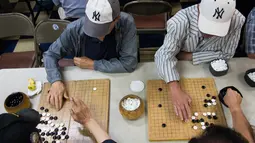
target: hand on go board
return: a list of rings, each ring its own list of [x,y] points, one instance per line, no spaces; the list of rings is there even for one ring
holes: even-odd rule
[[[71,115],[75,121],[85,126],[86,126],[86,125],[91,118],[91,114],[89,109],[84,103],[84,102],[79,99],[73,98],[73,97],[70,99],[72,104],[72,109],[70,110],[71,114]]]
[[[55,107],[58,111],[59,110],[62,108],[63,104],[63,96],[65,95],[66,91],[64,84],[60,81],[57,81],[53,83],[50,89],[47,100],[48,100],[48,103]],[[65,96],[65,98],[69,98],[67,97]]]
[[[224,96],[224,101],[228,106],[230,110],[230,111],[241,110],[241,106],[240,105],[242,100],[242,96],[241,98],[240,94],[233,90],[229,88],[227,89],[227,93],[225,97]]]
[[[75,57],[74,60],[74,64],[79,67],[83,69],[89,69],[93,70],[94,68],[94,61],[89,58],[85,57]]]
[[[191,101],[192,101],[190,96],[180,89],[181,90],[173,91],[172,92],[172,96],[171,96],[174,108],[176,115],[180,117],[182,121],[183,120],[187,121],[191,116]]]

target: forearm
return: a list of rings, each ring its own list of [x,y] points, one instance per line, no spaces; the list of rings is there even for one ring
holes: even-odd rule
[[[128,57],[130,58],[120,59],[114,58],[109,60],[109,61],[103,59],[103,60],[94,61],[94,70],[102,72],[111,73],[120,73],[133,72],[135,69],[137,65],[137,59],[134,57]]]
[[[90,119],[87,123],[88,124],[84,125],[88,130],[89,128],[89,131],[93,134],[96,139],[98,143],[101,143],[105,141],[106,140],[110,139],[109,135],[105,132],[107,131],[104,131],[94,119]]]
[[[172,94],[177,94],[181,89],[179,82],[180,81],[172,81],[168,83],[169,88]]]
[[[216,51],[218,52],[212,51],[205,51],[203,52],[194,52],[192,56],[193,58],[193,64],[196,65],[202,63],[213,61],[213,60],[223,58],[223,55],[221,51]]]
[[[251,132],[253,132],[251,127],[249,123],[243,113],[241,109],[242,108],[238,109],[230,110],[231,112],[233,123],[233,127],[235,130],[236,131],[243,135],[250,143],[254,143],[253,133]]]

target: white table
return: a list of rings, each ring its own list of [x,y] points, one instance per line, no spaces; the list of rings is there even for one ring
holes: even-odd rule
[[[63,73],[66,80],[77,80],[94,79],[109,78],[111,82],[110,116],[109,131],[112,138],[121,143],[148,143],[147,124],[147,119],[146,115],[135,121],[128,121],[122,118],[121,114],[119,113],[118,106],[120,99],[127,94],[132,94],[129,88],[129,85],[132,80],[142,80],[145,84],[147,80],[159,78],[156,71],[155,64],[153,63],[141,63],[135,72],[122,74],[108,74],[92,71],[80,69],[76,67],[69,67],[64,69]],[[255,68],[255,60],[251,60],[244,58],[239,59],[233,59],[229,62],[230,66],[229,73],[223,77],[215,78],[216,83],[218,90],[219,90],[226,86],[232,85],[238,88],[244,96],[242,106],[245,114],[249,120],[254,122],[255,118],[255,104],[253,104],[255,100],[255,90],[246,84],[243,77],[245,71],[251,68]],[[14,69],[0,70],[0,113],[6,112],[5,111],[3,104],[6,97],[13,92],[21,91],[22,92],[26,92],[27,88],[27,81],[30,77],[47,83],[45,70],[42,68],[36,68],[34,69]],[[179,62],[177,67],[178,67],[181,76],[190,78],[201,77],[212,77],[209,71],[207,64],[197,66],[193,66],[190,62]],[[229,126],[232,127],[232,120],[228,109],[224,108],[225,115]],[[39,102],[39,96],[38,96],[31,100],[34,109],[36,108]],[[145,99],[146,89],[142,93],[133,93]],[[180,142],[188,142],[186,141],[177,141]]]

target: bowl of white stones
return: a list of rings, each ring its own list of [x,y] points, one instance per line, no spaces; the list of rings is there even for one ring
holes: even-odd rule
[[[247,84],[252,87],[255,87],[255,69],[251,69],[247,71],[246,72],[244,78]]]
[[[135,120],[139,118],[144,112],[145,109],[143,100],[138,96],[134,95],[128,95],[124,97],[123,97],[120,102],[119,105],[119,110],[122,116],[127,119],[131,120]]]
[[[218,59],[213,61],[210,63],[209,69],[212,74],[213,75],[217,77],[220,76],[226,75],[229,69],[229,67],[226,61],[222,59]]]

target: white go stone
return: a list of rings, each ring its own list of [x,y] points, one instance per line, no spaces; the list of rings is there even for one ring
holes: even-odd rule
[[[58,132],[58,135],[61,135],[61,132]]]
[[[51,127],[55,127],[53,126],[56,124],[52,123],[50,125]]]
[[[214,107],[216,105],[218,104],[215,102],[213,102]]]
[[[193,126],[193,129],[196,130],[199,128],[197,126]]]
[[[51,124],[53,122],[50,120],[49,119],[48,124]]]
[[[54,128],[50,128],[52,129],[49,131],[54,132]]]
[[[204,130],[206,129],[206,126],[204,126],[200,127]]]
[[[46,117],[46,113],[42,113],[43,118],[45,115]]]
[[[59,131],[63,129],[64,128],[60,126],[58,129],[59,129]]]
[[[211,112],[207,112],[207,115],[211,115]]]
[[[65,138],[65,136],[61,136],[61,139],[64,140]]]
[[[45,120],[48,121],[50,120],[49,117],[46,117]]]
[[[49,113],[48,112],[46,116],[48,117],[52,114]]]
[[[193,114],[196,116],[200,115],[196,112]]]
[[[207,103],[208,106],[211,106],[213,104],[211,103]]]
[[[193,121],[195,119],[197,118],[194,116],[192,116]]]
[[[59,124],[55,124],[55,126],[57,129],[60,125]]]
[[[214,112],[213,111],[212,116],[216,116],[216,113]]]
[[[45,117],[41,117],[41,121],[44,121],[45,119]]]
[[[211,99],[212,102],[216,102],[216,100],[215,99]]]
[[[201,125],[204,126],[206,124],[203,122],[201,122]]]
[[[60,143],[59,139],[58,141],[57,139],[56,143]]]
[[[64,125],[64,123],[61,123],[60,126],[63,127]]]
[[[98,88],[94,87],[93,90],[96,91],[97,89]]]
[[[207,116],[207,112],[206,114],[204,111],[203,116]]]

